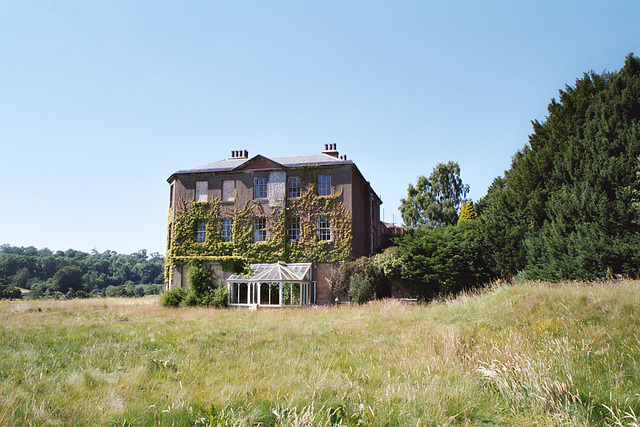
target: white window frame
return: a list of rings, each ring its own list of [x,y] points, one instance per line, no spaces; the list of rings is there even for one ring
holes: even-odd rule
[[[195,241],[201,243],[206,241],[206,231],[207,223],[204,221],[200,221],[197,228],[196,232]]]
[[[258,178],[254,178],[254,199],[267,199],[267,196],[268,178],[259,177]]]
[[[267,238],[266,217],[258,217],[254,219],[254,242],[266,242]]]
[[[329,175],[318,175],[317,180],[318,197],[319,196],[330,196],[331,194],[331,176]]]
[[[232,242],[233,240],[233,219],[229,218],[227,218],[222,220],[221,240],[225,242]]]
[[[317,235],[319,241],[331,241],[332,239],[330,223],[330,218],[327,216],[319,216],[317,219]]]
[[[297,218],[291,218],[287,231],[287,235],[289,243],[290,242],[297,242],[300,240],[301,234],[300,218],[295,217]]]
[[[301,196],[301,182],[299,176],[293,176],[287,178],[287,198],[297,198]]]
[[[195,201],[198,202],[208,202],[208,181],[196,181]]]

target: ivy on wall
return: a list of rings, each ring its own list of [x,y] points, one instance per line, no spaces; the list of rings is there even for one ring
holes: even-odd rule
[[[173,267],[184,265],[193,265],[204,262],[220,262],[225,271],[242,271],[250,263],[301,262],[339,262],[351,259],[353,238],[351,217],[343,203],[343,189],[334,190],[330,196],[317,196],[317,186],[303,175],[303,189],[300,197],[281,200],[266,213],[263,202],[251,200],[241,207],[214,199],[208,202],[188,202],[181,200],[173,224],[169,225],[169,235],[165,270],[165,278],[169,284]],[[266,217],[267,241],[254,243],[254,218]],[[320,216],[329,217],[331,241],[319,241],[317,233],[317,221]],[[298,242],[288,242],[287,231],[292,218],[299,218],[300,238]],[[232,232],[234,241],[222,241],[222,218],[233,218]],[[206,222],[206,237],[204,242],[196,242],[196,236],[199,225]]]

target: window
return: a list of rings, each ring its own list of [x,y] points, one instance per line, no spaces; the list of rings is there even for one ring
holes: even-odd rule
[[[267,197],[267,178],[254,178],[254,199],[266,199]]]
[[[289,177],[287,181],[287,197],[290,198],[295,198],[300,197],[301,189],[300,177],[295,176],[297,177]]]
[[[232,231],[233,219],[223,219],[222,222],[222,227],[221,240],[227,242],[233,241],[233,233]]]
[[[327,175],[319,175],[318,178],[318,195],[321,196],[327,196],[331,195],[331,176]]]
[[[300,240],[301,229],[300,228],[300,222],[299,218],[291,218],[287,232],[287,236],[289,241],[292,242],[296,242]]]
[[[317,221],[317,230],[318,240],[323,241],[331,241],[331,236],[330,223],[329,218],[325,216],[320,216]]]
[[[254,218],[254,242],[262,242],[266,241],[267,236],[266,223],[266,218],[262,217],[258,218]]]
[[[198,224],[195,240],[197,242],[205,242],[206,238],[206,226],[207,226],[206,222],[202,221],[201,220]]]
[[[232,202],[234,201],[235,193],[235,181],[233,180],[223,180],[222,183],[222,201],[225,202]]]
[[[196,192],[195,201],[198,202],[207,202],[208,200],[207,194],[208,190],[208,181],[196,181]]]

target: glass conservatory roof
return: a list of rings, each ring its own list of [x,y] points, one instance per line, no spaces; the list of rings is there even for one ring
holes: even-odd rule
[[[311,281],[311,276],[310,274],[312,263],[296,263],[288,264],[283,262],[279,262],[274,264],[252,264],[250,267],[253,272],[252,277],[246,277],[241,274],[235,274],[229,277],[228,282],[279,282],[294,282]]]

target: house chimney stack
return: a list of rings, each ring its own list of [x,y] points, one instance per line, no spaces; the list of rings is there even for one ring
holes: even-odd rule
[[[339,153],[337,150],[337,144],[325,144],[325,150],[321,153],[337,158],[339,157]]]
[[[231,152],[231,159],[247,159],[248,157],[248,151],[246,150],[234,150],[232,151]]]

